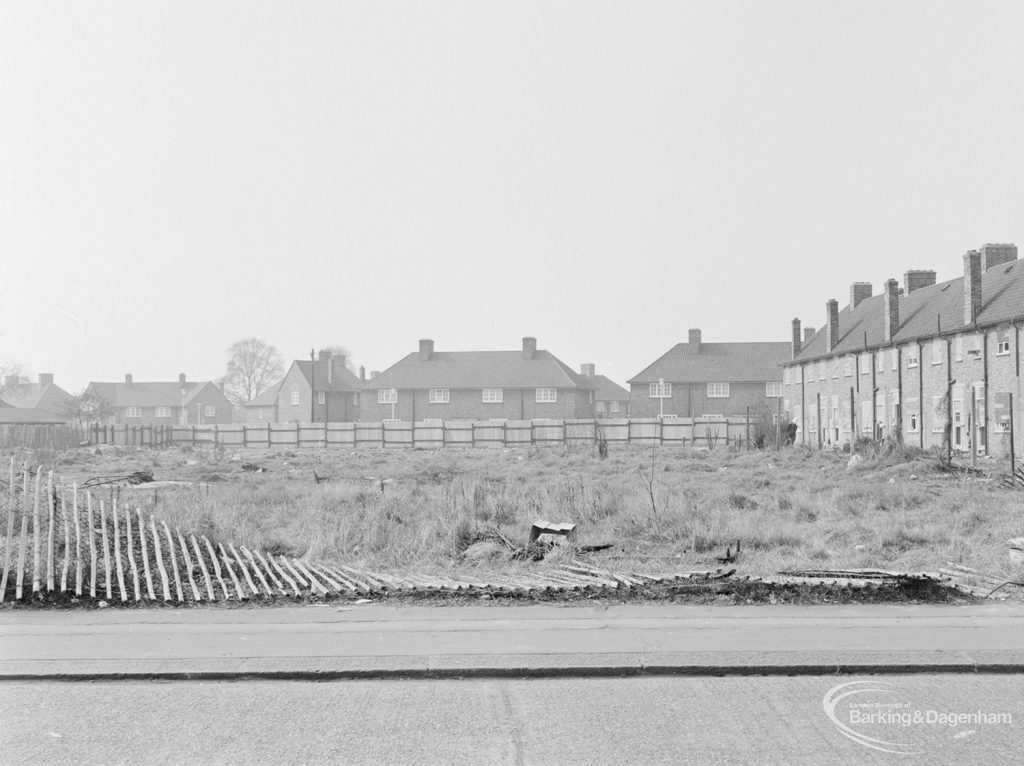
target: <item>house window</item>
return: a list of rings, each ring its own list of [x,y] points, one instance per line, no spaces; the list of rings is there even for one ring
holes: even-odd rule
[[[831,359],[832,378],[834,379],[840,377],[840,367],[841,361],[837,358]]]
[[[900,392],[897,390],[890,390],[890,400],[891,412],[890,425],[897,428],[900,424],[899,412],[900,410]]]
[[[256,419],[261,420],[265,419],[264,418],[264,412],[263,408],[257,408],[256,415]]]
[[[300,393],[296,390],[291,390],[290,403],[293,406],[297,406],[299,403]]]
[[[596,404],[596,412],[599,414],[605,414],[606,410],[606,406],[604,401],[597,401]]]
[[[997,339],[996,352],[997,355],[1006,355],[1010,353],[1010,343],[1009,332],[1004,330],[999,332]]]
[[[865,351],[861,356],[861,363],[860,374],[863,375],[870,374],[871,370],[871,354]]]
[[[849,377],[853,375],[854,359],[853,355],[846,355],[844,358],[844,376]]]
[[[326,402],[326,391],[317,391],[317,405],[324,405]]]
[[[671,382],[659,381],[649,383],[649,398],[672,398],[672,386]]]
[[[937,338],[932,341],[932,358],[931,363],[934,365],[941,365],[943,361],[943,340]]]
[[[907,354],[908,368],[913,368],[918,366],[919,360],[919,347],[915,344],[907,347]]]
[[[393,404],[397,403],[397,389],[391,388],[393,389],[382,389],[378,390],[377,399],[378,404]]]
[[[917,433],[919,429],[918,416],[918,398],[912,398],[907,400],[908,418],[908,431],[910,432]]]
[[[984,428],[987,420],[985,408],[986,396],[985,386],[983,382],[974,383],[974,390],[975,406],[977,417],[977,428]]]
[[[204,417],[216,417],[216,406],[212,405],[206,405],[204,408]]]
[[[860,417],[861,432],[869,434],[873,432],[874,425],[873,420],[873,413],[874,409],[872,400],[861,400],[861,419]]]
[[[484,388],[482,391],[482,403],[503,403],[503,389],[499,388]]]
[[[783,393],[782,387],[782,383],[778,382],[766,382],[766,397],[781,397]]]
[[[964,336],[960,334],[956,336],[955,350],[956,348],[956,361],[963,361],[964,349]]]
[[[609,405],[609,412],[619,412],[619,402],[616,400],[612,400]]]
[[[899,368],[899,354],[898,349],[894,347],[890,351],[890,366],[892,371],[897,371]]]
[[[730,394],[728,382],[715,382],[707,384],[707,398],[727,398]]]
[[[166,406],[158,406],[155,410],[155,418],[167,418],[171,417],[170,407]]]
[[[125,408],[125,418],[141,418],[141,408],[136,406],[129,406]]]
[[[429,389],[428,399],[429,403],[433,404],[450,403],[450,389]]]
[[[535,391],[535,403],[553,403],[557,401],[557,388],[537,388]]]
[[[933,422],[932,432],[937,433],[943,433],[945,426],[946,412],[944,396],[932,396],[932,424]]]

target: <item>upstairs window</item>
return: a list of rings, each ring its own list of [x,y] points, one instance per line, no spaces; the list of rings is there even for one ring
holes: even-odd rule
[[[125,418],[141,418],[141,408],[137,406],[129,406],[125,408]]]
[[[871,355],[868,351],[861,354],[860,365],[860,374],[863,375],[870,374],[871,370]]]
[[[907,347],[907,364],[908,368],[913,368],[918,366],[919,362],[919,348],[915,343]]]
[[[853,375],[854,363],[854,359],[853,355],[846,355],[844,358],[844,374],[846,377],[850,377]]]
[[[672,382],[660,381],[658,382],[653,382],[649,384],[649,398],[671,398],[672,394]]]
[[[609,404],[609,412],[619,412],[619,401],[613,399]]]
[[[1008,330],[1000,330],[997,336],[996,349],[996,355],[1008,355],[1010,352],[1010,339]]]
[[[766,397],[781,397],[783,393],[782,387],[782,383],[778,382],[766,382]]]
[[[290,397],[290,403],[293,407],[299,405],[300,393],[296,390],[292,390]]]
[[[537,388],[535,391],[535,403],[553,403],[557,401],[557,388]]]
[[[450,403],[450,389],[429,389],[428,401],[432,404]]]
[[[317,404],[324,405],[326,401],[326,392],[322,391],[317,391]]]
[[[707,384],[707,398],[726,398],[730,396],[729,382],[714,382]]]
[[[382,389],[378,390],[377,400],[378,404],[393,404],[397,403],[397,389],[392,388],[390,389]]]
[[[503,389],[499,388],[484,388],[482,391],[482,403],[503,403]]]
[[[171,412],[170,407],[166,406],[158,406],[155,410],[155,418],[167,418],[171,417]]]
[[[204,417],[215,417],[217,412],[216,406],[212,405],[206,405],[204,408]]]

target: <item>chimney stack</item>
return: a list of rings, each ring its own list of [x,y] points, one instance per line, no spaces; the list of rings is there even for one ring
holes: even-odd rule
[[[701,346],[701,330],[698,328],[691,328],[688,332],[688,350],[689,354],[699,354]]]
[[[522,350],[524,359],[528,360],[533,358],[537,349],[537,342],[535,337],[524,337],[522,340]]]
[[[340,379],[341,372],[346,368],[347,359],[346,355],[341,354],[332,355],[328,369],[328,381],[331,385],[336,377]]]
[[[885,288],[883,310],[883,325],[884,341],[888,343],[892,342],[899,330],[899,285],[896,279],[888,279],[885,284]]]
[[[936,285],[936,272],[933,270],[908,270],[904,275],[904,290],[907,295],[921,288]]]
[[[596,365],[593,363],[583,363],[580,368],[580,372],[584,377],[591,378],[595,377],[596,369]]]
[[[964,324],[969,325],[974,324],[982,306],[982,287],[981,283],[982,273],[982,255],[977,251],[969,251],[964,256],[963,298]]]
[[[792,321],[792,325],[791,358],[794,359],[798,356],[802,348],[801,335],[801,322],[799,318],[794,318]]]
[[[380,373],[379,371],[371,371],[370,374],[370,379],[372,380],[377,377]]]
[[[54,379],[54,374],[50,373],[40,373],[38,376],[38,382],[40,387],[45,387],[52,384]]]
[[[984,272],[992,267],[1012,262],[1017,260],[1017,246],[1011,243],[1004,244],[986,244],[981,247],[981,271]]]
[[[131,386],[133,382],[133,378],[132,374],[128,373],[129,374],[125,374],[124,381],[126,385]]]
[[[361,381],[366,381],[366,369],[364,365],[360,365],[359,370],[359,377]]]
[[[421,339],[419,342],[419,350],[418,357],[420,361],[429,361],[433,355],[434,349],[434,341],[430,339]]]
[[[827,301],[826,306],[827,313],[826,336],[826,350],[829,352],[833,351],[837,345],[839,340],[839,311],[837,299],[834,298]]]
[[[811,341],[816,333],[816,328],[809,326],[803,329],[803,344],[805,345]]]
[[[872,297],[873,285],[869,282],[856,282],[851,285],[850,296],[850,305],[851,309],[856,308],[864,299]]]
[[[179,385],[183,385],[182,386],[186,385],[186,377],[185,373],[180,373],[178,377],[179,383]]]
[[[330,350],[321,349],[318,354],[318,361],[323,362],[329,361],[331,354]]]

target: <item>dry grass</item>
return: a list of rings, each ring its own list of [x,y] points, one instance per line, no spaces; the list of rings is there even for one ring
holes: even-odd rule
[[[717,566],[715,558],[740,539],[743,552],[738,565],[742,573],[765,574],[792,567],[933,570],[952,561],[1000,575],[1022,577],[1008,562],[1005,540],[1024,535],[1024,493],[1000,490],[993,481],[945,472],[931,455],[909,450],[872,455],[849,471],[846,455],[795,448],[781,452],[741,453],[618,447],[603,461],[593,448],[442,451],[248,451],[243,453],[133,450],[103,457],[82,449],[50,457],[66,481],[150,469],[157,479],[215,480],[200,488],[130,490],[134,503],[180,527],[221,540],[314,559],[337,560],[369,568],[412,568],[441,571],[459,562],[460,543],[482,529],[497,528],[512,540],[525,541],[530,524],[537,519],[577,522],[582,543],[615,543],[614,551],[594,555],[622,569],[676,571]],[[239,459],[268,467],[268,474],[241,472]],[[313,481],[313,471],[332,480],[319,485]]]

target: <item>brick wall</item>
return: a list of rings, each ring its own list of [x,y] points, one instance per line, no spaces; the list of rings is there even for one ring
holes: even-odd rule
[[[393,417],[405,421],[432,419],[452,420],[457,419],[509,419],[513,420],[541,418],[560,419],[586,418],[593,417],[588,390],[558,389],[555,403],[536,403],[535,389],[525,389],[503,389],[503,401],[499,403],[483,403],[481,389],[449,389],[449,403],[430,403],[428,390],[399,390],[396,405],[377,403],[377,390],[367,390],[362,393],[360,410],[362,421],[373,422]]]
[[[762,382],[730,382],[728,397],[707,397],[708,385],[704,383],[686,383],[672,382],[671,397],[665,398],[663,411],[660,398],[651,398],[649,383],[632,384],[630,390],[629,412],[631,417],[656,417],[662,412],[682,417],[700,417],[708,415],[720,415],[728,417],[744,417],[749,404],[752,413],[776,412],[778,398],[766,396],[766,384]],[[779,382],[783,378],[780,369]]]

